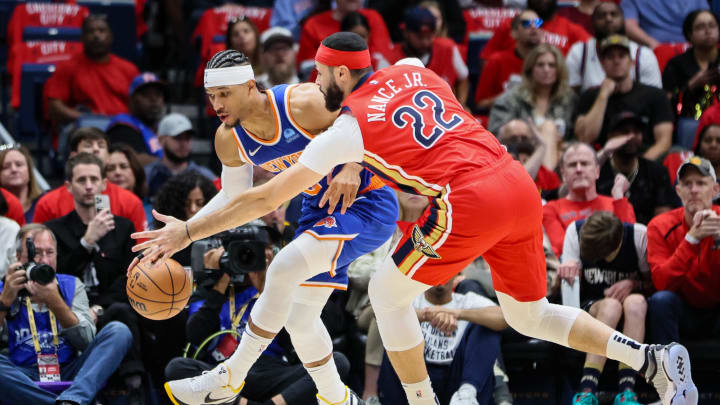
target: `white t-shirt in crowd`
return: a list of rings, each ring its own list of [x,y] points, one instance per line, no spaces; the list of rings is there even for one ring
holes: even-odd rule
[[[469,322],[462,320],[458,320],[456,331],[450,335],[446,335],[435,328],[428,322],[421,323],[421,327],[425,343],[425,359],[428,364],[445,365],[450,364],[459,345]],[[489,299],[472,292],[464,294],[452,293],[452,301],[441,307],[452,309],[477,309],[497,305]],[[414,308],[420,310],[434,305],[428,302],[423,293],[414,300],[413,305]]]

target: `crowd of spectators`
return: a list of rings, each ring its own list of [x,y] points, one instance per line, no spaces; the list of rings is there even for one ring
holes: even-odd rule
[[[219,124],[203,93],[204,64],[219,50],[234,49],[249,57],[260,88],[314,80],[314,54],[323,38],[340,30],[353,31],[367,40],[375,70],[414,56],[446,81],[466,110],[485,125],[532,176],[543,199],[543,224],[548,265],[548,299],[563,302],[562,286],[579,284],[579,305],[593,316],[639,341],[661,343],[720,339],[720,185],[716,176],[720,167],[720,26],[708,0],[584,0],[560,7],[558,0],[458,0],[430,1],[318,0],[192,1],[193,11],[172,2],[137,1],[140,21],[149,23],[138,44],[155,53],[158,34],[168,42],[168,53],[193,54],[180,76],[152,64],[158,56],[143,55],[138,64],[113,53],[112,15],[84,13],[73,21],[81,31],[81,49],[59,61],[43,88],[40,111],[57,160],[56,170],[42,172],[56,188],[44,190],[37,179],[41,163],[35,143],[1,145],[0,152],[0,336],[1,401],[85,404],[97,395],[122,396],[133,404],[164,402],[163,381],[187,377],[206,371],[233,352],[253,304],[265,285],[263,271],[240,280],[219,271],[223,247],[204,252],[202,267],[221,276],[197,288],[186,311],[167,321],[151,321],[136,314],[128,304],[125,286],[133,232],[163,225],[152,217],[152,209],[182,220],[190,219],[221,187],[215,166],[199,157],[198,142],[212,138],[201,129]],[[448,284],[431,288],[414,302],[426,342],[425,359],[441,405],[512,404],[501,346],[509,329],[494,299],[488,270],[481,259]],[[384,352],[367,294],[368,279],[390,247],[390,243],[351,265],[349,294],[333,294],[322,315],[335,344],[334,359],[342,377],[371,405],[401,403],[404,394]],[[280,334],[252,370],[238,404],[316,404],[312,382],[299,361],[286,334]],[[294,201],[253,223],[266,245],[266,261],[293,237],[298,204]],[[570,383],[576,404],[597,404],[606,358],[590,354],[576,367],[583,378]],[[30,381],[47,378],[38,374],[38,356],[56,352],[62,380],[75,381],[61,394],[52,394]],[[616,403],[637,404],[636,373],[623,363],[617,369]],[[47,286],[25,281],[29,241],[34,242],[35,261],[50,266],[58,275]],[[427,198],[399,193],[400,221],[414,221],[429,206]],[[197,261],[190,246],[173,257],[188,268]],[[255,169],[255,185],[267,180],[270,173]],[[180,99],[184,85],[195,88],[191,96]],[[195,115],[174,106],[191,103]],[[195,357],[182,356],[186,343]],[[87,125],[86,117],[103,118]]]

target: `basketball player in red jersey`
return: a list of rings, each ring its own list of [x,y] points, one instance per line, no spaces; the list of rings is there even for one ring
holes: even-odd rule
[[[134,251],[144,250],[144,261],[162,259],[187,246],[190,242],[245,223],[268,212],[315,183],[339,163],[364,161],[379,175],[401,190],[429,197],[432,201],[418,221],[405,228],[396,250],[370,280],[369,293],[385,348],[412,405],[436,404],[424,362],[423,338],[411,301],[431,286],[444,283],[481,254],[490,265],[499,301],[507,322],[520,333],[623,362],[642,373],[656,388],[664,405],[696,405],[698,392],[691,378],[688,350],[676,343],[665,346],[641,344],[615,331],[579,309],[551,304],[546,299],[546,270],[542,245],[542,205],[533,181],[521,165],[513,160],[495,138],[462,109],[446,83],[417,60],[403,60],[394,66],[372,73],[367,45],[355,34],[343,32],[326,37],[316,55],[317,79],[329,111],[342,107],[342,113],[328,130],[309,143],[296,165],[264,184],[234,198],[224,209],[189,223],[165,216],[156,216],[168,225],[158,231],[140,232],[132,237],[152,239],[134,247]]]

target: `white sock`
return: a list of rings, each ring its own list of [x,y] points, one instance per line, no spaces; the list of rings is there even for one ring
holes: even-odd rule
[[[616,331],[611,336],[607,343],[606,354],[607,358],[619,361],[628,365],[635,370],[640,370],[646,362],[646,355],[645,353],[647,345],[638,342]]]
[[[313,380],[318,391],[318,397],[329,404],[339,404],[346,400],[347,391],[345,386],[341,380],[332,355],[329,361],[320,366],[306,369]]]
[[[247,375],[248,371],[272,341],[271,339],[258,336],[253,333],[246,327],[238,346],[235,351],[229,359],[225,361],[225,365],[230,369],[230,385],[235,388],[238,388]]]
[[[437,403],[435,396],[429,377],[426,377],[426,379],[420,382],[412,384],[403,383],[402,385],[407,397],[409,405],[436,405]]]

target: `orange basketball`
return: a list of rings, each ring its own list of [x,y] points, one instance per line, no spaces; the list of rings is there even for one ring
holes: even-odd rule
[[[126,289],[130,305],[143,317],[154,320],[162,320],[171,318],[184,309],[191,295],[193,282],[191,273],[188,272],[177,262],[169,258],[166,262],[158,262],[151,266],[143,263],[136,265],[131,271],[127,281]]]

